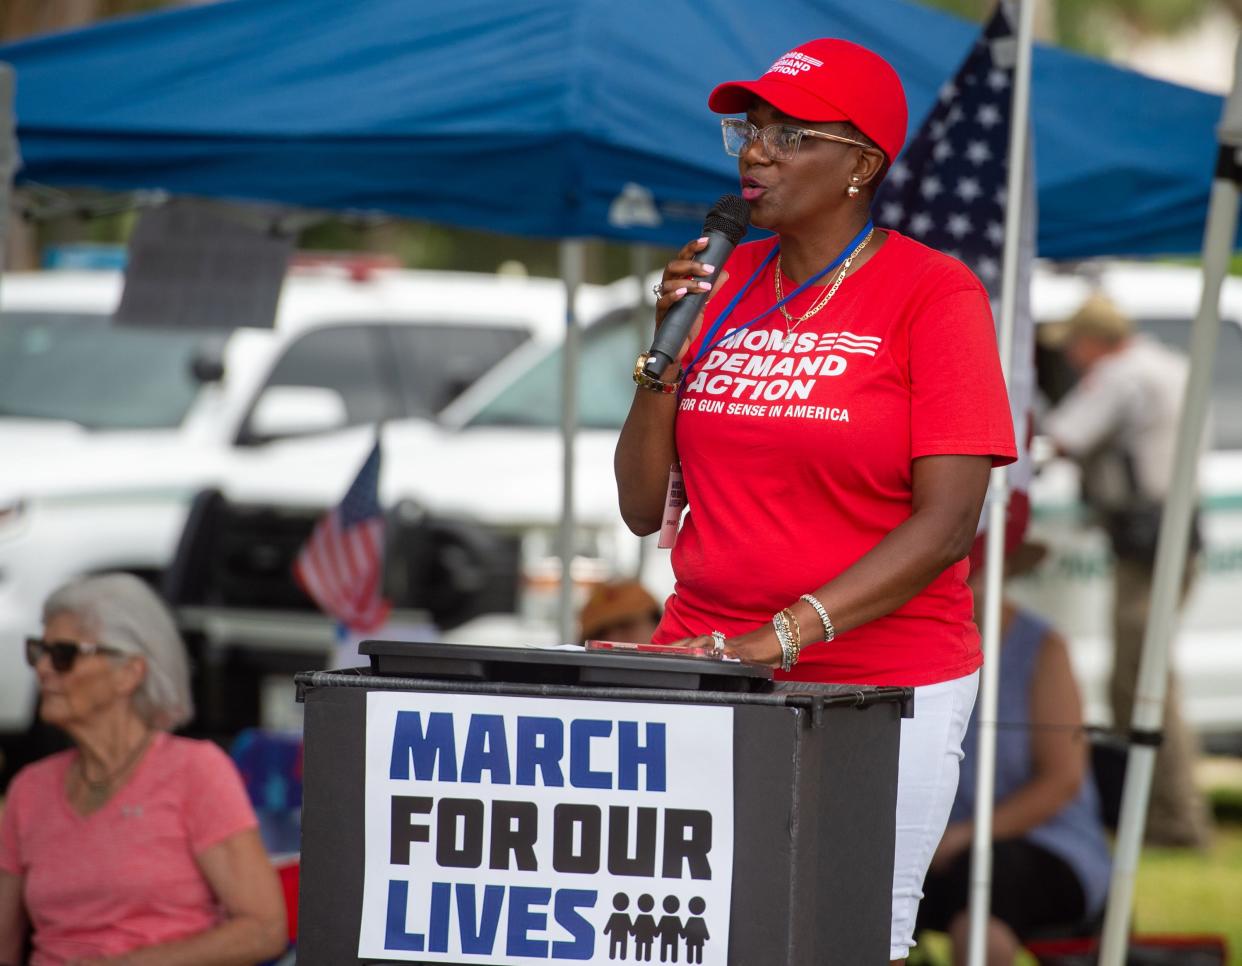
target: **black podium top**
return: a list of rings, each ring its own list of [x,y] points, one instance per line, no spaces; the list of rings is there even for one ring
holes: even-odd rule
[[[761,665],[703,657],[624,651],[597,651],[463,645],[401,641],[371,640],[361,642],[359,653],[370,657],[372,674],[487,682],[614,686],[731,692],[766,690],[772,678],[772,669]]]

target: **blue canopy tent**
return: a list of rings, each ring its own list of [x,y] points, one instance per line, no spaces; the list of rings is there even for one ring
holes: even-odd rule
[[[24,164],[18,179],[52,185],[138,189],[338,210],[371,210],[514,234],[564,238],[597,237],[678,245],[699,232],[703,214],[720,193],[737,188],[735,163],[721,151],[718,125],[704,101],[717,80],[755,76],[780,53],[808,37],[830,35],[856,40],[889,58],[907,86],[912,132],[978,33],[977,26],[904,0],[769,0],[765,4],[582,0],[223,0],[217,3],[122,20],[0,47],[0,59],[16,67],[18,133]],[[1201,239],[1211,184],[1221,99],[1046,47],[1035,55],[1033,112],[1039,213],[1038,252],[1051,258],[1196,252]],[[565,506],[561,532],[563,575],[561,627],[568,641],[570,577],[576,326],[569,325],[564,386]],[[581,247],[564,245],[563,273],[571,291],[580,265]]]
[[[229,0],[119,21],[0,47],[0,58],[16,67],[18,132],[25,166],[18,178],[52,185],[166,189],[171,192],[324,208],[372,210],[516,234],[555,237],[593,236],[678,245],[699,229],[703,212],[720,193],[736,186],[735,165],[720,149],[718,129],[704,102],[714,81],[758,73],[775,55],[811,35],[837,35],[864,43],[890,59],[906,82],[914,128],[978,31],[974,25],[903,0],[773,0],[765,4],[695,4],[680,0],[525,0],[517,4],[480,0]],[[1040,217],[1038,251],[1049,258],[1198,251],[1211,180],[1221,99],[1045,47],[1035,55],[1033,108]]]

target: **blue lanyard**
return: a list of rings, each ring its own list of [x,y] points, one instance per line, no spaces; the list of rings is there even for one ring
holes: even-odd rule
[[[717,339],[717,334],[743,298],[779,252],[779,243],[773,247],[741,289],[737,293],[711,326],[691,364],[686,368],[683,377],[683,387],[685,380],[706,354],[726,339],[750,327],[786,304],[840,265],[875,226],[870,218],[860,231],[832,262],[774,305],[752,318],[742,325],[725,333]]]

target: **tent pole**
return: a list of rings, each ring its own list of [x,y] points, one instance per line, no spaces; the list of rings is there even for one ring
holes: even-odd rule
[[[9,239],[8,227],[11,209],[13,176],[18,166],[18,148],[14,110],[14,69],[8,64],[0,61],[0,273],[6,268]]]
[[[1219,161],[1210,199],[1202,255],[1204,281],[1200,307],[1191,328],[1190,369],[1181,409],[1170,492],[1164,506],[1157,546],[1150,614],[1145,632],[1131,726],[1131,738],[1100,959],[1101,966],[1121,966],[1125,959],[1135,876],[1140,856],[1157,747],[1148,740],[1160,736],[1167,685],[1170,642],[1174,632],[1189,543],[1192,510],[1196,500],[1196,483],[1212,378],[1212,366],[1220,328],[1219,297],[1236,236],[1242,167],[1242,40],[1236,50],[1234,86],[1226,104],[1219,135]]]
[[[562,466],[562,512],[559,526],[558,545],[561,568],[560,590],[558,605],[558,640],[563,643],[572,642],[576,636],[572,564],[575,554],[575,503],[574,498],[575,448],[578,414],[577,391],[581,333],[576,314],[576,294],[585,277],[585,242],[581,239],[568,239],[561,242],[559,248],[560,271],[565,290],[565,328],[561,390]]]
[[[983,624],[983,663],[978,701],[977,780],[971,862],[968,956],[969,966],[983,966],[986,962],[986,932],[990,915],[992,822],[994,809],[997,698],[1000,648],[1006,514],[1010,493],[1007,466],[992,469],[987,507],[984,619]],[[1026,190],[1032,45],[1035,0],[1019,0],[1017,8],[1016,55],[1013,79],[1008,156],[1005,234],[1002,269],[999,351],[1006,387],[1011,383],[1022,235],[1022,211]]]
[[[630,263],[631,273],[637,285],[638,295],[635,307],[633,321],[636,348],[635,353],[643,350],[651,337],[652,328],[652,313],[646,301],[646,290],[645,279],[652,259],[652,247],[641,242],[630,246]],[[637,580],[641,580],[652,546],[651,540],[643,537],[635,537],[638,549],[632,576]]]

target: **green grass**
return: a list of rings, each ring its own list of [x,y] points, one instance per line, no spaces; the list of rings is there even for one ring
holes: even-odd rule
[[[1229,966],[1242,966],[1242,824],[1220,824],[1213,848],[1206,854],[1175,849],[1147,848],[1143,851],[1136,880],[1132,930],[1140,934],[1211,934],[1225,936],[1230,951]],[[945,966],[951,962],[946,937],[932,933],[920,946],[928,955],[928,965]],[[1024,956],[1017,966],[1033,966],[1034,960]],[[1220,805],[1215,801],[1218,816],[1224,819]]]
[[[1149,848],[1144,850],[1137,875],[1133,927],[1140,933],[1222,933],[1228,941],[1231,966],[1242,966],[1242,825],[1221,825],[1211,853],[1204,855],[1169,849]]]

